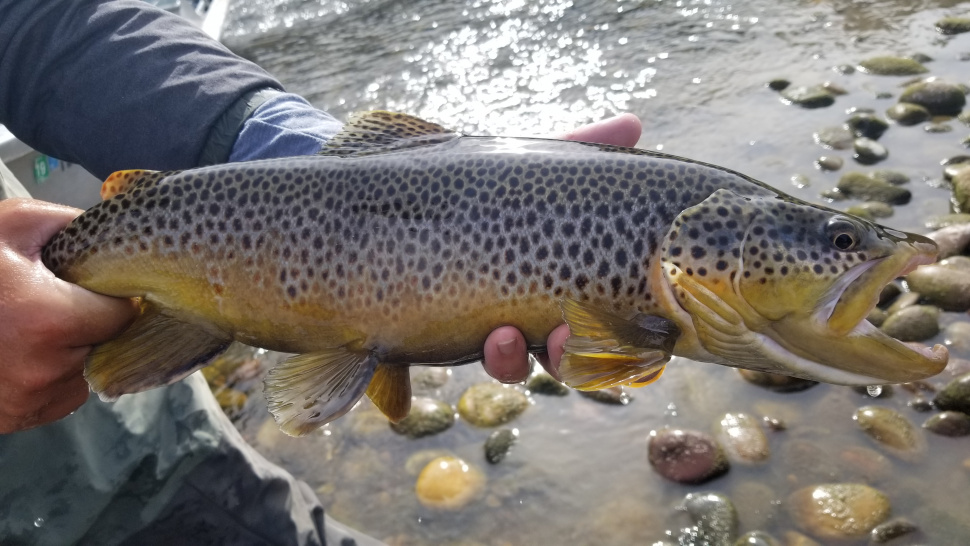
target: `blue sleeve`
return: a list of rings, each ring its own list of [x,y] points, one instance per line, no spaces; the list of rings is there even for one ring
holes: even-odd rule
[[[296,94],[280,93],[260,104],[244,123],[233,146],[229,161],[240,161],[304,155],[312,155],[320,151],[324,144],[341,129],[342,124],[329,114],[313,107],[304,99]]]
[[[242,59],[181,18],[137,0],[0,0],[0,122],[25,143],[54,157],[77,163],[102,178],[116,170],[138,168],[165,170],[197,166],[215,123],[242,97],[260,88],[282,88],[275,79],[251,62]]]

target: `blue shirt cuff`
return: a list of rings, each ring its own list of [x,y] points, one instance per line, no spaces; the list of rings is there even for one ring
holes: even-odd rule
[[[260,105],[244,123],[233,146],[229,159],[232,162],[283,157],[313,155],[320,151],[326,142],[340,131],[342,123],[328,113],[315,108],[300,96],[288,93],[281,93]]]

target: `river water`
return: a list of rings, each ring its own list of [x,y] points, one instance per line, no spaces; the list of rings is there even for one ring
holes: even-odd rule
[[[932,26],[941,16],[969,12],[965,1],[788,1],[538,0],[534,1],[362,0],[352,2],[291,0],[234,0],[223,39],[232,49],[270,70],[290,89],[341,119],[358,110],[384,109],[408,112],[472,134],[551,135],[622,112],[634,112],[645,122],[640,146],[733,168],[814,203],[848,170],[872,170],[854,164],[850,153],[825,150],[812,141],[815,130],[844,122],[848,107],[887,110],[906,78],[839,73],[832,68],[877,55],[928,54],[931,73],[962,84],[970,81],[970,37],[942,37]],[[563,398],[532,396],[533,406],[513,423],[521,437],[508,459],[493,467],[484,462],[480,447],[490,432],[460,422],[441,435],[411,441],[393,433],[367,403],[313,437],[293,440],[274,433],[255,393],[236,423],[261,451],[316,487],[331,516],[394,544],[624,544],[675,541],[689,521],[676,507],[688,492],[719,491],[735,501],[743,531],[765,530],[780,538],[795,527],[785,512],[785,500],[793,490],[814,483],[862,480],[890,496],[894,514],[913,520],[921,531],[891,544],[963,544],[970,535],[970,442],[927,434],[927,454],[918,461],[879,459],[886,472],[869,475],[846,463],[846,449],[880,450],[851,420],[856,408],[871,403],[894,408],[918,425],[926,418],[906,405],[915,396],[898,387],[890,397],[873,399],[847,388],[822,385],[800,393],[778,394],[748,384],[734,370],[675,359],[660,382],[636,392],[629,406],[604,406],[572,394]],[[725,411],[783,419],[788,430],[770,435],[772,455],[767,465],[734,468],[724,477],[699,487],[671,484],[653,472],[645,457],[649,432],[667,426],[709,431]],[[942,182],[940,160],[962,153],[966,127],[954,120],[952,133],[927,134],[918,127],[893,127],[879,140],[891,153],[879,166],[908,173],[914,199],[884,222],[897,228],[926,233],[925,219],[949,211],[949,191]],[[414,496],[415,474],[407,459],[427,450],[455,453],[483,469],[488,479],[482,500],[458,512],[423,509]],[[811,110],[783,104],[765,82],[783,77],[800,86],[831,81],[849,91],[828,108]],[[434,395],[454,405],[465,385],[486,380],[479,366],[464,366]],[[847,165],[835,174],[816,171],[812,162],[822,154],[842,156]],[[967,316],[944,313],[943,326]]]

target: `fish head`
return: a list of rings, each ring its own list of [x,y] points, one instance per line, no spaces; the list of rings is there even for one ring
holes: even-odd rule
[[[729,365],[840,384],[861,385],[908,382],[940,373],[948,361],[948,352],[941,344],[931,349],[907,345],[881,332],[866,320],[886,284],[922,264],[933,263],[937,253],[936,245],[926,237],[904,233],[834,210],[773,196],[744,196],[720,188],[705,201],[684,211],[673,223],[662,250],[663,271],[678,303],[691,320],[689,338],[716,360]]]

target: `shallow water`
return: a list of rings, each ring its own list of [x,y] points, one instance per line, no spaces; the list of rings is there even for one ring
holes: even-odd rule
[[[838,74],[831,67],[876,55],[926,53],[931,73],[962,84],[969,81],[970,36],[942,37],[932,26],[941,16],[969,11],[959,2],[853,1],[567,1],[563,0],[450,2],[445,0],[332,2],[234,0],[225,42],[278,76],[287,87],[341,118],[354,111],[378,108],[405,111],[475,134],[552,135],[623,111],[637,113],[646,125],[639,145],[736,169],[814,203],[845,171],[893,168],[910,175],[913,200],[884,223],[898,228],[925,233],[924,218],[948,211],[949,190],[941,184],[941,159],[962,153],[967,127],[953,120],[953,132],[926,135],[920,127],[892,127],[879,141],[891,151],[887,160],[871,168],[855,165],[849,153],[824,150],[812,141],[814,130],[844,122],[849,107],[869,107],[882,114],[895,100],[876,98],[879,92],[899,93],[904,78]],[[393,433],[369,402],[311,438],[289,439],[265,424],[266,414],[256,394],[237,421],[242,432],[266,454],[315,487],[333,517],[395,544],[622,544],[673,539],[690,522],[675,506],[691,491],[721,491],[739,508],[742,533],[760,528],[780,537],[793,526],[783,505],[790,492],[811,483],[866,481],[890,496],[894,514],[912,519],[923,531],[892,543],[960,544],[970,535],[970,440],[927,435],[928,451],[919,461],[904,462],[887,455],[883,473],[860,474],[843,456],[853,445],[880,450],[852,421],[854,409],[870,403],[896,408],[917,426],[928,416],[906,407],[914,395],[897,387],[891,397],[874,400],[845,387],[822,385],[800,393],[777,395],[743,381],[733,369],[675,359],[660,382],[634,392],[630,406],[603,406],[574,394],[561,398],[533,396],[533,406],[510,425],[520,430],[520,440],[505,462],[492,466],[484,461],[481,445],[490,432],[460,422],[443,434],[412,441]],[[769,435],[773,455],[757,467],[734,466],[726,476],[701,486],[680,486],[663,480],[645,461],[648,432],[666,426],[711,431],[719,416],[728,411],[781,418],[789,428]],[[415,477],[404,465],[412,454],[429,449],[449,451],[485,470],[488,480],[484,496],[467,509],[449,514],[421,508],[413,493]],[[850,92],[828,108],[809,110],[783,104],[764,83],[780,76],[804,86],[832,80]],[[479,366],[465,366],[435,395],[454,405],[465,386],[486,379]],[[814,170],[813,161],[822,154],[842,156],[847,165],[833,174]],[[789,180],[795,173],[807,176],[810,184],[799,188]],[[968,319],[965,314],[946,313],[942,323]]]

